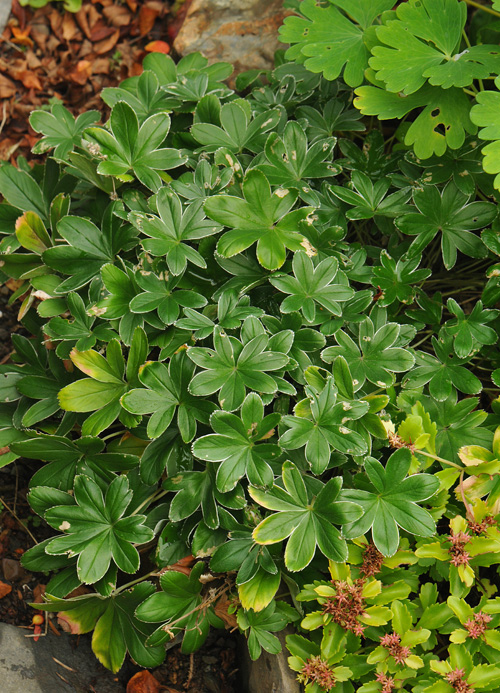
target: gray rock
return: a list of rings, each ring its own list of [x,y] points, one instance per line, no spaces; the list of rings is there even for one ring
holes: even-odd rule
[[[41,636],[37,642],[30,638],[24,637],[31,631],[0,623],[0,667],[1,677],[0,690],[4,693],[88,693],[92,691],[99,693],[123,693],[129,676],[125,669],[118,675],[114,675],[100,664],[91,650],[89,636],[70,636],[63,633],[59,638],[50,632],[45,637]]]
[[[263,651],[258,660],[252,661],[249,656],[246,642],[243,636],[238,649],[238,660],[240,671],[240,678],[243,693],[300,693],[303,689],[296,679],[296,674],[288,666],[287,660],[289,655],[285,645],[285,636],[291,631],[287,630],[274,634],[280,639],[282,646],[282,652],[276,656]]]
[[[232,63],[236,74],[249,69],[267,69],[272,68],[276,49],[285,47],[278,40],[278,29],[288,12],[284,10],[282,0],[192,0],[181,28],[174,42],[174,49],[182,55],[199,51],[212,62],[225,61]]]

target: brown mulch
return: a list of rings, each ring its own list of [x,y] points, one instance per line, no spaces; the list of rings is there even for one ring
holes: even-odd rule
[[[20,155],[31,158],[30,149],[40,137],[29,127],[28,118],[32,110],[60,101],[75,115],[90,109],[98,109],[106,117],[108,109],[98,96],[103,88],[117,85],[124,79],[141,73],[143,57],[150,51],[168,52],[182,22],[185,11],[182,0],[175,3],[159,0],[124,0],[120,3],[110,0],[85,0],[77,14],[64,11],[61,3],[49,4],[39,9],[20,6],[18,0],[13,0],[12,13],[0,40],[0,160],[14,161]]]

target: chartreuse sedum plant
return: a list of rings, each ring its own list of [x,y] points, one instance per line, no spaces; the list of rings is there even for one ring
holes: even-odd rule
[[[238,627],[247,638],[251,656],[281,651],[277,632],[294,623],[290,663],[309,693],[495,691],[500,684],[495,628],[498,539],[498,421],[499,234],[492,179],[482,171],[475,139],[461,140],[459,125],[442,135],[455,149],[432,145],[433,158],[416,159],[409,147],[352,108],[352,88],[361,84],[371,50],[379,46],[374,98],[424,101],[420,124],[407,118],[410,145],[416,128],[426,147],[435,140],[427,122],[443,93],[462,112],[477,81],[487,79],[497,62],[490,45],[452,63],[445,56],[461,41],[464,11],[449,15],[450,1],[441,2],[433,35],[434,3],[339,3],[314,7],[304,0],[303,11],[334,13],[324,31],[353,38],[331,51],[343,63],[321,76],[317,42],[304,47],[305,64],[278,61],[263,81],[255,72],[237,77],[238,94],[224,83],[233,69],[226,63],[209,64],[199,53],[186,56],[176,65],[167,55],[148,54],[141,74],[101,93],[111,115],[105,124],[92,112],[74,117],[60,104],[31,115],[32,128],[41,135],[34,152],[48,154],[44,163],[0,166],[0,278],[13,288],[25,332],[14,336],[12,358],[0,366],[0,465],[21,457],[36,461],[28,502],[55,533],[24,554],[26,569],[47,573],[46,602],[36,608],[59,613],[73,632],[91,632],[96,657],[116,673],[128,653],[140,666],[153,667],[164,661],[165,643],[179,634],[185,654],[203,645],[211,627]],[[420,41],[429,76],[420,82],[413,66],[395,93],[386,55],[403,23],[412,46]],[[478,647],[469,650],[460,639],[465,631],[477,634]],[[457,68],[473,80],[457,85]]]

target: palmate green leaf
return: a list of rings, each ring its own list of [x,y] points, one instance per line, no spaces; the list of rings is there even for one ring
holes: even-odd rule
[[[102,159],[97,168],[97,174],[114,176],[121,180],[128,181],[133,179],[128,172],[132,170],[139,181],[155,193],[161,187],[162,179],[158,172],[174,169],[184,164],[187,158],[176,149],[160,148],[170,130],[170,118],[167,113],[158,113],[149,117],[140,127],[137,116],[129,104],[120,100],[112,109],[109,124],[109,130],[97,127],[89,128],[84,132],[84,137],[89,143],[90,151],[96,152],[96,156]]]
[[[333,194],[347,204],[354,206],[346,212],[347,218],[352,220],[363,219],[368,219],[378,216],[393,218],[406,211],[406,203],[411,195],[410,189],[405,188],[389,195],[387,193],[391,185],[390,179],[384,178],[375,183],[371,181],[370,177],[361,171],[353,170],[352,175],[352,188],[333,185],[329,188]]]
[[[66,161],[69,153],[75,148],[81,146],[82,134],[84,130],[99,120],[100,116],[98,111],[88,111],[83,113],[76,118],[60,103],[52,105],[51,112],[36,110],[31,113],[29,121],[32,128],[43,136],[33,148],[33,153],[40,154],[54,148],[53,157],[61,161]]]
[[[401,326],[396,323],[387,323],[375,331],[374,324],[370,318],[366,318],[360,325],[358,341],[358,345],[344,332],[340,330],[335,333],[337,346],[327,347],[321,354],[322,359],[327,362],[332,362],[339,356],[343,356],[347,362],[354,380],[356,392],[367,380],[381,387],[390,386],[394,381],[394,373],[409,371],[415,363],[415,358],[411,353],[403,348],[393,346],[400,334]]]
[[[265,150],[266,162],[257,164],[255,168],[263,172],[271,185],[279,185],[286,189],[290,187],[302,189],[306,180],[329,177],[340,173],[341,167],[331,163],[332,151],[336,142],[336,138],[328,138],[320,140],[309,146],[307,137],[302,127],[297,122],[289,121],[286,126],[282,138],[276,133],[271,133],[266,141]]]
[[[426,352],[415,352],[416,366],[403,380],[403,386],[409,388],[417,388],[429,383],[429,392],[436,401],[445,401],[455,389],[466,394],[478,394],[482,388],[481,380],[464,365],[471,359],[467,358],[461,359],[453,353],[452,337],[443,332],[438,340],[432,336],[432,342],[437,359]]]
[[[262,649],[273,654],[278,654],[281,650],[281,644],[278,638],[272,635],[272,632],[280,631],[287,625],[288,619],[284,612],[280,608],[280,603],[274,601],[259,613],[252,610],[245,611],[241,609],[238,610],[237,618],[238,626],[247,636],[250,656],[252,660],[258,659]]]
[[[294,254],[293,261],[293,270],[294,276],[275,274],[268,280],[280,291],[289,295],[281,304],[280,309],[282,313],[301,311],[307,322],[314,323],[316,319],[317,304],[320,306],[319,310],[325,310],[335,315],[340,315],[340,303],[354,297],[354,292],[345,280],[345,276],[339,276],[339,283],[333,283],[338,273],[338,262],[336,258],[327,258],[323,260],[315,267],[311,259],[306,253],[301,251]]]
[[[218,490],[224,493],[232,490],[245,474],[252,485],[258,487],[270,487],[275,479],[272,470],[266,461],[279,457],[281,452],[278,445],[260,441],[269,439],[280,420],[280,415],[276,413],[264,417],[264,405],[258,394],[251,392],[245,399],[241,408],[241,418],[231,413],[216,411],[211,415],[210,424],[215,433],[200,437],[193,443],[193,454],[200,459],[213,462],[222,462],[217,470],[216,482]]]
[[[255,152],[262,148],[264,143],[263,136],[277,126],[282,112],[278,109],[269,110],[256,116],[252,120],[250,107],[243,101],[235,101],[224,104],[220,110],[220,121],[221,127],[212,123],[195,123],[191,128],[191,134],[203,147],[204,151],[214,151],[222,147],[236,154],[246,149]]]
[[[432,421],[437,425],[436,446],[436,453],[445,459],[458,462],[458,453],[461,447],[468,445],[475,445],[490,449],[493,438],[493,432],[482,426],[488,414],[482,410],[475,410],[479,401],[477,397],[470,397],[457,401],[457,392],[453,392],[446,400],[440,402],[428,397],[422,398],[422,403],[426,412],[430,415]]]
[[[286,17],[280,31],[280,40],[285,43],[292,44],[285,55],[290,59],[303,58],[305,67],[312,72],[322,72],[325,78],[329,80],[337,79],[342,72],[345,81],[349,86],[354,87],[362,83],[364,71],[368,65],[369,52],[365,44],[365,32],[381,13],[392,8],[391,0],[332,0],[331,4],[325,7],[319,6],[312,0],[304,0],[299,7],[302,17]],[[345,14],[338,9],[344,10]]]
[[[315,475],[320,475],[327,469],[332,451],[336,450],[345,454],[360,455],[367,452],[367,445],[364,439],[350,427],[351,421],[360,418],[369,411],[369,403],[360,401],[350,403],[337,401],[338,392],[333,378],[329,377],[321,392],[317,394],[310,388],[305,388],[310,402],[310,411],[306,410],[307,418],[297,415],[301,404],[296,406],[296,416],[284,416],[282,421],[289,428],[280,437],[280,446],[286,449],[297,449],[305,446],[305,455]]]
[[[78,475],[75,479],[74,489],[75,505],[52,506],[45,514],[45,519],[53,527],[66,533],[51,540],[46,548],[47,553],[54,555],[65,554],[78,555],[77,568],[78,577],[83,582],[89,584],[97,582],[105,575],[112,561],[122,572],[133,573],[138,570],[140,563],[139,555],[134,545],[148,542],[154,537],[153,531],[144,526],[145,515],[125,515],[132,499],[132,493],[126,476],[118,476],[110,484],[104,496],[98,485],[86,475]]]
[[[409,257],[417,257],[440,232],[441,234],[441,245],[443,260],[446,269],[452,269],[456,263],[458,250],[471,257],[485,257],[486,251],[480,237],[471,232],[490,224],[498,213],[494,204],[486,202],[469,202],[470,197],[461,192],[451,181],[441,193],[436,186],[431,185],[415,190],[413,198],[419,213],[409,213],[397,218],[395,223],[403,233],[417,237],[412,243],[408,252]]]
[[[411,462],[411,452],[406,448],[401,448],[392,454],[384,468],[381,463],[369,456],[365,461],[365,468],[373,490],[343,490],[341,498],[361,505],[364,514],[361,518],[343,527],[343,533],[346,538],[354,538],[362,535],[372,529],[373,542],[381,553],[386,556],[391,556],[396,553],[399,543],[399,527],[410,533],[420,536],[432,536],[436,529],[434,521],[429,513],[416,504],[429,498],[439,489],[439,480],[430,474],[418,474],[407,477]]]
[[[347,555],[347,547],[338,530],[334,525],[349,523],[361,517],[362,509],[354,502],[342,502],[337,500],[342,484],[341,476],[333,478],[312,496],[308,491],[298,468],[291,461],[283,464],[282,477],[285,490],[280,486],[275,485],[269,492],[250,486],[249,493],[254,500],[265,508],[276,512],[263,520],[253,531],[253,538],[257,543],[266,545],[280,542],[288,538],[285,554],[285,565],[292,573],[302,570],[312,561],[317,545],[325,557],[337,562],[345,562]]]
[[[454,299],[449,298],[447,304],[448,309],[456,318],[446,322],[445,328],[446,332],[454,337],[453,344],[455,352],[459,358],[466,358],[471,355],[482,346],[495,344],[498,340],[498,334],[494,329],[486,324],[496,319],[500,312],[496,310],[484,310],[482,301],[477,302],[471,312],[466,315],[463,310]]]
[[[107,206],[102,215],[99,228],[86,218],[72,215],[65,215],[57,224],[57,232],[66,240],[67,244],[59,243],[43,252],[42,259],[47,266],[62,274],[71,275],[55,288],[55,294],[62,294],[79,289],[91,281],[105,264],[114,262],[116,254],[133,239],[136,234],[134,229],[127,225],[115,214],[120,205],[117,200]]]
[[[176,421],[179,431],[184,442],[190,442],[196,434],[197,421],[208,425],[210,415],[216,407],[214,403],[194,396],[189,393],[188,388],[194,374],[195,366],[187,357],[186,351],[182,350],[171,358],[169,367],[159,362],[148,362],[139,368],[139,381],[147,388],[134,389],[125,394],[121,399],[122,406],[128,411],[134,414],[152,414],[147,426],[148,436],[153,439],[159,437],[170,425],[176,412],[177,416]]]
[[[431,275],[431,270],[426,268],[418,268],[421,262],[421,256],[416,256],[413,258],[404,260],[404,259],[395,260],[388,254],[386,250],[382,250],[380,254],[380,259],[381,265],[374,267],[373,272],[372,284],[383,291],[383,295],[378,301],[378,305],[383,306],[388,306],[392,304],[396,301],[407,304],[413,302],[416,292],[412,285],[416,284],[423,281]]]
[[[183,289],[177,288],[182,281],[183,274],[172,274],[165,278],[151,271],[144,274],[136,273],[135,281],[138,287],[142,292],[135,295],[130,302],[129,307],[134,314],[148,314],[156,310],[161,321],[167,325],[174,323],[179,316],[181,307],[192,309],[204,307],[207,303],[206,298],[192,289]],[[176,253],[176,258],[179,259],[180,253]],[[196,252],[191,247],[191,251]]]
[[[312,207],[305,207],[290,211],[294,205],[297,198],[297,191],[279,187],[273,194],[267,179],[261,171],[251,170],[246,174],[243,184],[244,200],[238,197],[227,195],[219,195],[208,198],[204,205],[205,211],[210,218],[232,229],[223,234],[217,245],[217,252],[224,257],[228,258],[240,253],[257,242],[257,260],[266,270],[278,270],[285,262],[287,248],[295,251],[301,249],[301,245],[304,241],[304,236],[297,231],[299,225],[312,211]]]
[[[151,206],[157,210],[158,215],[148,214],[141,212],[130,212],[129,217],[130,222],[140,231],[150,238],[142,241],[143,248],[154,256],[164,256],[170,271],[175,275],[181,274],[186,268],[188,262],[192,263],[199,267],[205,268],[206,264],[204,259],[189,241],[198,240],[216,233],[222,228],[206,218],[203,212],[201,201],[191,203],[184,211],[178,195],[164,186],[150,202]]]
[[[365,115],[376,115],[380,120],[401,119],[415,109],[423,108],[416,116],[407,131],[404,140],[405,145],[413,147],[416,156],[420,159],[427,159],[433,155],[442,156],[448,147],[452,149],[459,149],[465,142],[466,134],[475,134],[477,129],[470,116],[471,110],[469,97],[460,89],[452,88],[446,90],[426,84],[417,91],[407,96],[387,91],[379,86],[362,86],[355,89],[356,97],[353,104]]]
[[[160,579],[160,584],[162,591],[151,595],[137,607],[135,612],[136,618],[147,623],[164,623],[149,637],[148,644],[154,646],[161,645],[181,630],[185,629],[181,652],[189,653],[201,647],[207,636],[210,628],[209,614],[213,611],[213,607],[201,609],[203,585],[199,578],[205,566],[203,562],[199,562],[193,568],[189,576],[176,571],[168,571],[163,573]],[[173,626],[168,626],[171,621]]]
[[[214,349],[199,347],[188,347],[187,356],[204,371],[196,374],[190,384],[189,391],[197,397],[205,397],[219,391],[219,404],[225,411],[233,411],[241,406],[244,400],[247,387],[259,393],[272,394],[278,390],[277,382],[268,372],[276,371],[287,365],[289,359],[286,354],[275,351],[268,350],[269,338],[266,334],[259,334],[244,344],[234,337],[230,337],[221,328],[216,327],[214,333]]]
[[[204,522],[209,529],[217,529],[220,524],[219,506],[235,509],[243,509],[247,503],[241,484],[237,483],[233,490],[224,494],[219,491],[216,485],[216,471],[213,465],[208,465],[204,472],[198,471],[182,472],[164,481],[163,486],[166,490],[175,492],[176,496],[171,502],[169,516],[173,522],[178,522],[191,516],[201,507]]]
[[[461,53],[459,48],[467,16],[467,5],[454,0],[409,0],[396,8],[397,18],[376,29],[377,38],[385,46],[377,45],[372,48],[372,56],[368,62],[375,71],[377,80],[385,82],[388,91],[408,95],[414,93],[428,80],[430,84],[444,88],[469,86],[476,79],[485,79],[498,73],[500,69],[500,53],[496,46],[468,46]]]

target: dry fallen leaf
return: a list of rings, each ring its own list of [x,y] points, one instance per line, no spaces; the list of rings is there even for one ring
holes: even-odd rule
[[[12,81],[2,74],[0,72],[0,99],[6,99],[12,97],[16,92],[16,86],[13,81]]]
[[[113,26],[118,27],[123,26],[127,26],[131,21],[131,13],[124,6],[113,4],[103,9],[103,14]]]
[[[0,599],[1,599],[7,595],[12,591],[12,586],[2,582],[0,582]]]
[[[120,30],[116,29],[111,36],[99,41],[94,44],[94,50],[97,54],[101,54],[106,53],[112,49],[116,44],[120,36]]]
[[[126,693],[159,693],[162,687],[156,678],[148,671],[142,671],[135,674],[129,681],[126,689]]]
[[[42,86],[40,81],[37,75],[33,72],[29,70],[24,70],[18,77],[22,82],[24,87],[28,89],[35,88],[33,89],[42,90]]]
[[[148,5],[144,5],[140,8],[139,15],[139,28],[140,36],[143,36],[149,33],[153,27],[155,21],[159,14],[159,10],[146,6]]]
[[[12,26],[11,29],[13,36],[11,42],[15,44],[22,45],[32,48],[34,44],[33,45],[33,41],[29,36],[31,29],[30,25],[26,29],[21,29],[18,27]]]
[[[228,613],[229,607],[233,605],[231,601],[225,596],[222,596],[216,603],[214,608],[215,614],[224,622],[226,629],[232,629],[237,627],[237,622],[235,614]]]

